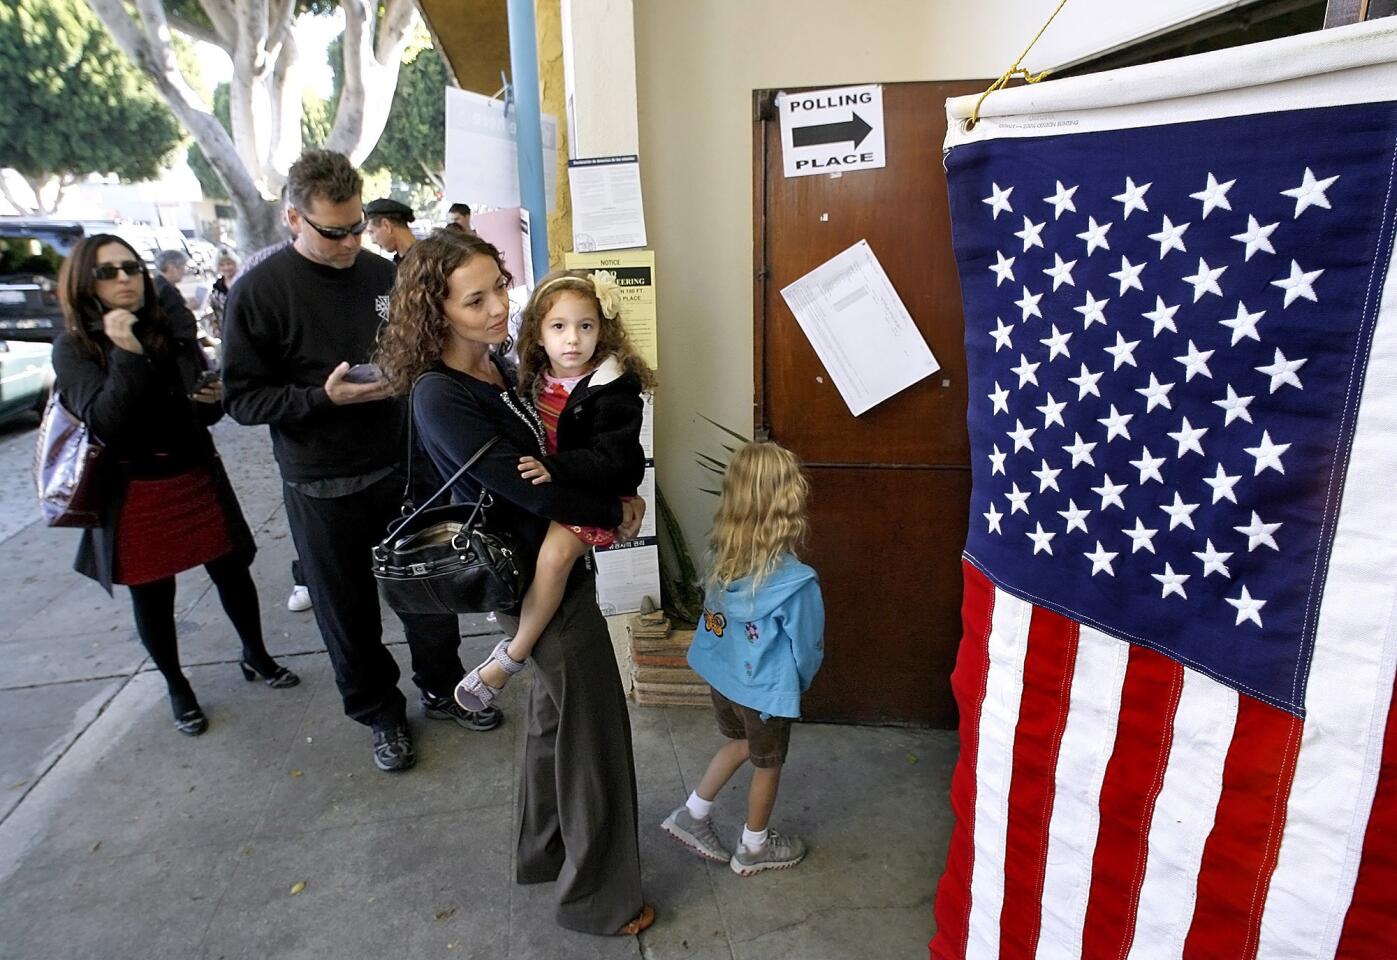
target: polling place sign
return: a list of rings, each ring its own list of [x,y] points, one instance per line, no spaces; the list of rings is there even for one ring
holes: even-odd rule
[[[792,177],[886,167],[882,94],[881,85],[862,85],[791,93],[782,91],[777,98],[782,137],[784,175]]]

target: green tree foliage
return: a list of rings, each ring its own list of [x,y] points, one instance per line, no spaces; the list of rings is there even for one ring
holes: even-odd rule
[[[402,185],[407,189],[394,191],[394,197],[419,207],[424,196],[440,193],[445,165],[445,144],[444,89],[453,84],[427,33],[423,29],[410,41],[403,56],[397,87],[384,130],[375,148],[361,166],[366,173],[387,173],[393,183]],[[327,57],[333,71],[332,96],[326,106],[327,115],[333,116],[337,107],[343,74],[340,36],[327,47]]]
[[[303,113],[301,121],[302,138],[305,147],[322,147],[326,142],[332,130],[334,119],[334,112],[330,103],[308,90],[303,96]]]
[[[33,185],[93,173],[113,173],[128,181],[153,178],[183,139],[182,129],[141,73],[129,63],[85,4],[77,0],[7,0],[0,4],[0,150],[0,166],[16,169]]]

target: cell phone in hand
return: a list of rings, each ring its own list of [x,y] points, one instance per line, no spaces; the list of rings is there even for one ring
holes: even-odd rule
[[[369,363],[352,365],[342,379],[347,382],[359,384],[373,383],[381,380],[383,376],[381,368],[377,364]]]
[[[219,382],[221,379],[221,373],[217,370],[205,370],[200,373],[191,391],[191,395],[199,392],[209,386]]]

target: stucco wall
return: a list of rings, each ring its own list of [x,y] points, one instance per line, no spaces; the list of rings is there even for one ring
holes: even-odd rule
[[[1020,22],[1010,30],[985,22],[996,19],[965,9],[976,5],[922,0],[888,0],[857,6],[831,0],[779,3],[766,0],[645,0],[634,5],[643,187],[650,244],[657,250],[661,399],[657,406],[658,478],[698,557],[714,506],[713,498],[697,491],[708,482],[692,456],[695,448],[718,453],[719,436],[699,415],[746,429],[752,418],[752,90],[769,87],[983,77],[1001,73],[1038,27]],[[1043,7],[1024,2],[998,5],[997,9]]]

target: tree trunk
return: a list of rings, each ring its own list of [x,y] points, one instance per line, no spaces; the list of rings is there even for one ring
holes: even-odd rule
[[[271,81],[272,134],[268,152],[268,166],[275,175],[275,186],[279,189],[290,166],[303,150],[301,120],[304,112],[302,77],[299,52],[290,27],[281,31],[280,50]]]
[[[22,174],[21,175],[35,198],[30,212],[34,215],[42,217],[52,216],[59,206],[68,187],[77,182],[77,178],[70,174],[37,178]],[[52,186],[53,198],[51,203],[44,200],[44,191]]]
[[[234,206],[238,214],[237,223],[239,248],[246,254],[277,243],[285,239],[289,234],[282,220],[279,201],[263,201],[252,209],[245,209],[234,202]]]
[[[128,13],[121,0],[87,0],[90,6],[128,57],[148,75],[177,118],[199,145],[216,173],[227,188],[228,196],[239,216],[239,242],[246,248],[265,245],[277,239],[279,218],[276,206],[264,197],[249,167],[243,162],[233,141],[216,117],[205,107],[200,97],[190,86],[176,64],[159,3],[148,0],[142,3],[142,16],[162,20],[142,31]]]
[[[340,0],[345,17],[345,30],[342,43],[343,57],[343,80],[339,102],[331,131],[324,148],[344,153],[356,166],[364,161],[377,143],[386,124],[398,78],[402,54],[411,28],[419,21],[415,0],[386,0],[375,31],[373,27],[378,4],[369,0]]]
[[[278,203],[265,198],[279,192],[291,163],[301,151],[301,94],[296,65],[298,53],[290,31],[297,5],[291,0],[198,0],[213,25],[212,37],[203,26],[200,38],[214,41],[229,53],[235,67],[230,92],[231,137],[178,69],[169,40],[171,31],[188,25],[167,15],[166,0],[86,0],[126,55],[149,77],[176,117],[196,141],[224,186],[239,219],[239,243],[250,252],[284,237]],[[381,136],[396,87],[402,50],[418,16],[415,0],[339,0],[347,18],[344,45],[344,89],[326,148],[345,153],[356,165],[364,160]]]
[[[234,59],[233,74],[229,87],[229,103],[230,125],[239,160],[256,177],[262,170],[263,145],[258,133],[265,129],[268,116],[264,93],[261,89],[263,78],[254,70],[249,57],[240,56]]]
[[[15,210],[19,216],[29,216],[40,212],[34,205],[21,202],[19,198],[15,196],[5,176],[5,171],[0,169],[0,194]],[[32,183],[21,174],[15,171],[29,185],[37,200],[38,194],[33,188]]]
[[[418,164],[423,173],[433,188],[439,193],[444,192],[444,171],[434,170],[429,165],[419,159]]]

